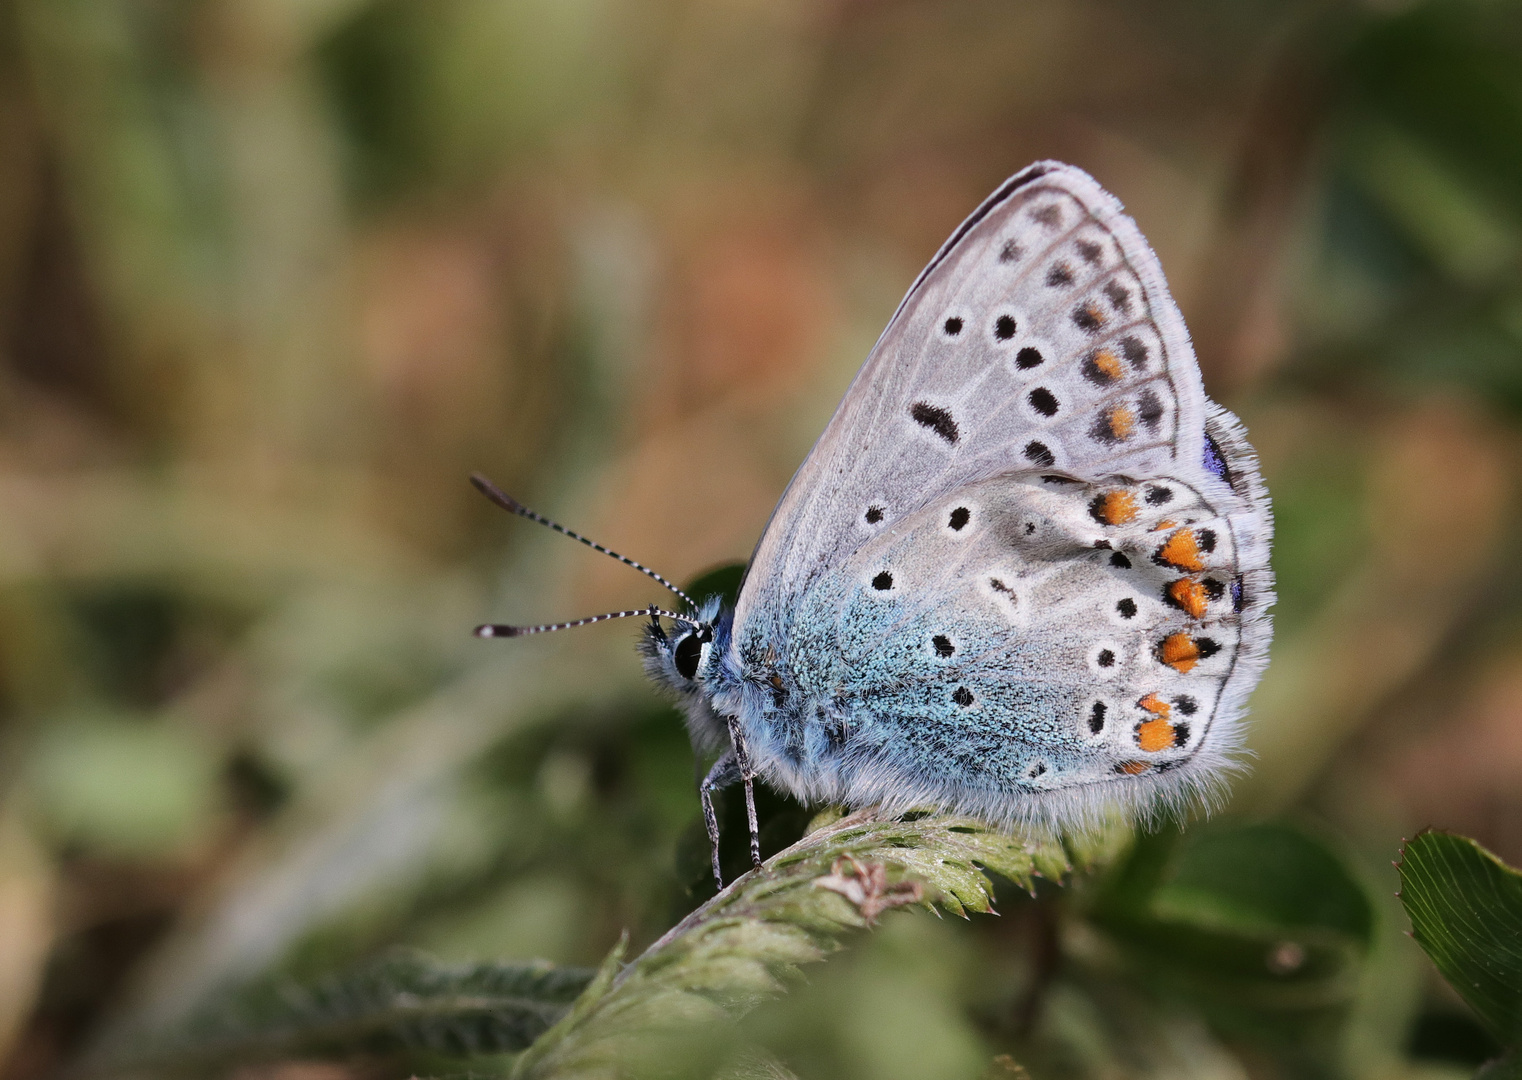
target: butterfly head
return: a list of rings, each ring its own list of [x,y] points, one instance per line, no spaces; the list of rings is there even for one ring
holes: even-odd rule
[[[651,617],[641,644],[648,673],[660,684],[681,695],[699,693],[710,661],[722,652],[722,644],[727,640],[732,614],[720,597],[710,597],[668,630],[657,617]]]
[[[708,598],[668,629],[655,617],[647,623],[640,645],[647,674],[658,684],[673,694],[686,715],[689,732],[696,746],[706,752],[721,749],[727,736],[726,724],[713,710],[712,701],[730,639],[733,611],[719,596]]]

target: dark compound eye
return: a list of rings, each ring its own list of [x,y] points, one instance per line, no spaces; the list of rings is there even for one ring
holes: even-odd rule
[[[943,325],[943,329],[946,334],[953,337],[957,336],[961,333],[964,324],[962,319],[958,317],[951,317],[946,319]]]
[[[881,571],[872,580],[872,584],[873,588],[879,591],[885,591],[891,589],[893,585],[893,577],[889,571]]]
[[[696,633],[691,633],[682,638],[674,648],[673,659],[678,672],[685,678],[690,680],[695,677],[700,661],[702,643]]]

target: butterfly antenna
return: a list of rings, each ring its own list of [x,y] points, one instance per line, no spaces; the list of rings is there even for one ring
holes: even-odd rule
[[[472,485],[492,502],[505,510],[545,526],[582,543],[631,567],[646,575],[674,593],[695,610],[699,607],[688,595],[662,575],[575,532],[564,527],[552,520],[531,510],[503,492],[483,476],[477,473],[470,476]],[[586,622],[644,612],[630,612],[601,616],[581,622]],[[682,621],[690,621],[678,616],[667,616]],[[480,636],[515,636],[510,634]],[[582,625],[578,622],[564,625]],[[559,629],[558,625],[550,629]]]
[[[503,624],[487,624],[476,627],[474,635],[483,638],[511,638],[557,631],[591,624],[607,620],[641,616],[648,616],[653,619],[663,617],[690,625],[697,625],[692,619],[686,616],[660,609],[653,605],[648,608],[607,613],[567,622],[529,626],[515,626]]]

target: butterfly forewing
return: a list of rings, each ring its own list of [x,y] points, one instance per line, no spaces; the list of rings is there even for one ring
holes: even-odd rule
[[[1068,166],[1045,164],[1027,169],[981,207],[919,278],[863,367],[830,424],[785,493],[756,552],[750,574],[774,595],[796,596],[826,567],[881,529],[957,487],[1013,469],[1044,467],[1087,479],[1115,473],[1166,474],[1180,455],[1197,463],[1204,419],[1204,397],[1189,340],[1150,249],[1116,202],[1085,174]],[[742,616],[754,597],[741,595]]]

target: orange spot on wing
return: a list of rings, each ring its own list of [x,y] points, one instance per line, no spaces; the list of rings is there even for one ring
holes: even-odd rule
[[[1135,416],[1128,407],[1118,406],[1109,410],[1106,415],[1106,421],[1113,437],[1122,441],[1128,438],[1134,430]]]
[[[1149,531],[1161,531],[1175,527],[1177,523],[1171,519],[1165,519],[1155,524]]]
[[[1167,594],[1171,600],[1192,617],[1198,619],[1202,618],[1206,612],[1207,598],[1206,590],[1201,583],[1188,578],[1181,578],[1167,585]]]
[[[1175,731],[1172,725],[1163,719],[1157,718],[1143,723],[1137,729],[1137,744],[1145,752],[1156,752],[1174,747],[1175,741]]]
[[[1104,523],[1111,525],[1121,525],[1130,523],[1136,519],[1138,512],[1137,502],[1134,494],[1125,490],[1116,490],[1107,493],[1101,497],[1097,515]]]
[[[1157,552],[1157,558],[1164,563],[1191,572],[1200,572],[1205,569],[1197,539],[1193,530],[1185,528],[1174,532]]]
[[[1098,350],[1093,356],[1092,360],[1094,367],[1111,381],[1117,381],[1123,377],[1124,371],[1120,361],[1110,349],[1106,348]]]
[[[1200,659],[1200,649],[1194,640],[1187,633],[1177,632],[1165,637],[1159,649],[1159,657],[1163,663],[1182,673],[1188,674]]]
[[[1148,770],[1152,766],[1148,763],[1143,761],[1129,761],[1121,764],[1116,767],[1118,771],[1124,774],[1133,776],[1138,775]]]
[[[1171,706],[1163,700],[1154,692],[1146,695],[1137,702],[1138,706],[1160,718],[1166,718],[1171,711]]]

